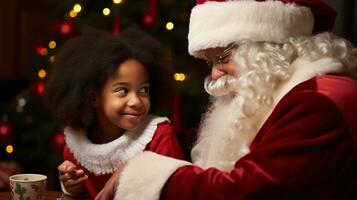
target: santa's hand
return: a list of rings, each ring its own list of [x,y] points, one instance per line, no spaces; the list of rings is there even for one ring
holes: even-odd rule
[[[119,167],[118,168],[115,172],[107,182],[104,187],[98,194],[95,198],[95,200],[106,200],[113,199],[117,188],[119,184],[119,179],[123,170],[123,168],[126,166],[124,165],[123,165]]]

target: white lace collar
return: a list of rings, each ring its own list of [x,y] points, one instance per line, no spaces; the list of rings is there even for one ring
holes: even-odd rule
[[[112,173],[116,170],[118,166],[127,162],[128,160],[144,150],[146,146],[151,140],[157,128],[158,124],[165,121],[170,121],[165,117],[160,117],[148,115],[139,126],[136,130],[131,132],[127,131],[120,137],[106,144],[95,144],[90,141],[84,131],[79,131],[75,130],[70,127],[65,127],[64,132],[66,144],[71,152],[79,163],[89,171],[97,175]]]

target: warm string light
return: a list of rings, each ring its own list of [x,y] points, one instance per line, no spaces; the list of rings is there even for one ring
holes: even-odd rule
[[[50,41],[48,45],[50,49],[52,49],[56,48],[56,44],[57,45],[55,41]]]
[[[102,12],[104,16],[109,16],[111,11],[110,10],[109,8],[104,8]]]
[[[75,3],[77,4],[74,4],[73,9],[69,12],[69,16],[72,18],[75,18],[78,14],[80,11],[81,13],[82,7],[79,3]]]
[[[69,15],[71,18],[75,18],[77,16],[77,12],[76,12],[73,10],[71,10],[69,14]]]
[[[38,72],[38,77],[42,79],[44,79],[46,77],[47,73],[44,69],[40,69]]]
[[[80,12],[82,8],[80,4],[78,3],[73,6],[73,11],[77,13],[79,13]]]
[[[169,32],[170,31],[174,29],[174,23],[172,22],[167,22],[166,24],[166,28]]]
[[[186,80],[186,75],[183,73],[175,73],[174,76],[173,76],[176,81],[180,81],[181,82]]]
[[[123,0],[113,0],[114,5],[115,4],[119,4],[123,3]]]
[[[7,153],[11,154],[12,152],[13,154],[14,149],[12,145],[7,145],[5,149]]]

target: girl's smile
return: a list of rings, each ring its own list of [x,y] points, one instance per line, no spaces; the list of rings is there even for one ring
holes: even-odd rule
[[[96,95],[96,98],[94,104],[98,121],[98,127],[101,131],[100,136],[102,138],[108,138],[110,141],[118,137],[126,131],[135,129],[139,125],[141,121],[147,114],[151,106],[149,91],[149,77],[146,68],[141,63],[134,59],[128,59],[119,65],[115,73],[105,82],[100,94]]]

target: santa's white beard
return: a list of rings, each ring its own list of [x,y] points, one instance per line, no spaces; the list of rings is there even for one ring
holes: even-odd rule
[[[249,117],[244,114],[240,108],[249,95],[245,96],[236,89],[240,87],[236,77],[229,76],[225,76],[215,81],[211,81],[207,77],[205,83],[205,88],[209,94],[214,95],[212,104],[209,110],[206,114],[200,128],[200,136],[196,145],[192,151],[192,158],[195,163],[203,168],[214,167],[228,171],[232,168],[236,160],[249,152],[249,144],[256,134],[251,134],[251,132],[255,133],[257,130],[254,124],[250,124]],[[250,103],[254,106],[254,101]]]
[[[212,95],[212,103],[202,122],[199,132],[199,137],[197,143],[192,151],[192,158],[194,163],[204,168],[214,167],[226,171],[230,171],[233,167],[235,162],[249,152],[249,146],[256,135],[262,123],[266,116],[267,110],[271,110],[271,102],[267,104],[267,98],[259,98],[269,96],[269,91],[262,89],[262,83],[252,84],[246,84],[251,81],[247,75],[243,73],[240,77],[235,77],[226,75],[217,80],[212,80],[208,77],[205,81],[205,88],[208,93]]]
[[[235,87],[238,83],[237,82],[237,77],[236,77],[229,75],[225,75],[216,80],[212,80],[210,76],[207,76],[204,83],[204,87],[207,93],[211,95],[216,97],[221,96],[228,95],[232,92],[235,93]]]

